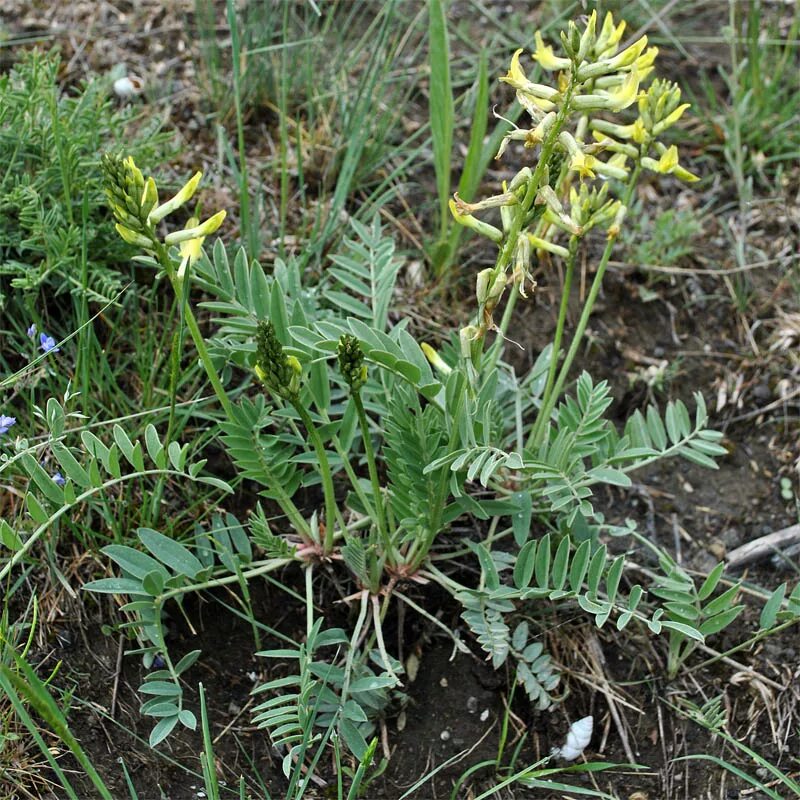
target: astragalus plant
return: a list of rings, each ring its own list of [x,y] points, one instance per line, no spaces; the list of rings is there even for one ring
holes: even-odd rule
[[[220,509],[181,542],[146,528],[137,531],[137,546],[118,544],[105,549],[122,574],[90,584],[95,591],[130,595],[125,626],[149,665],[161,664],[143,683],[144,712],[158,720],[150,741],[160,742],[179,723],[195,728],[197,718],[185,705],[182,683],[200,653],[170,654],[164,620],[189,593],[239,585],[243,613],[252,620],[257,649],[262,624],[250,600],[249,584],[288,566],[303,569],[306,592],[306,638],[260,654],[296,664],[296,672],[257,687],[265,697],[254,717],[286,751],[286,771],[320,731],[334,731],[359,760],[366,756],[376,724],[400,686],[403,667],[387,647],[382,626],[396,599],[445,627],[425,602],[425,584],[437,582],[463,604],[463,617],[496,667],[513,657],[517,679],[539,709],[551,705],[559,677],[532,626],[541,603],[578,605],[601,625],[613,618],[619,629],[637,619],[655,633],[668,629],[675,665],[691,651],[681,643],[700,640],[736,615],[735,592],[711,599],[721,575],[699,587],[653,544],[664,570],[652,603],[638,584],[622,595],[624,557],[609,558],[602,534],[639,536],[633,525],[609,525],[590,502],[597,484],[629,485],[631,470],[676,454],[709,467],[724,451],[707,425],[700,394],[693,422],[681,401],[668,404],[663,418],[653,407],[633,415],[621,433],[603,416],[611,401],[607,385],[580,374],[571,397],[563,394],[611,253],[643,169],[693,179],[659,137],[685,112],[677,86],[657,79],[644,89],[657,53],[643,39],[619,51],[623,28],[608,16],[599,32],[593,14],[582,32],[572,23],[562,37],[564,55],[558,56],[537,36],[536,60],[554,75],[553,86],[529,82],[515,53],[506,80],[531,116],[533,128],[513,130],[503,148],[521,140],[534,157],[497,196],[478,202],[453,201],[456,218],[498,244],[497,263],[478,274],[478,316],[440,354],[408,333],[408,321],[393,322],[389,312],[401,263],[379,225],[352,224],[357,237],[346,242],[316,285],[308,285],[297,261],[277,261],[270,275],[241,249],[231,261],[219,240],[208,258],[202,241],[222,223],[222,212],[165,235],[166,217],[190,200],[200,180],[196,175],[174,198],[160,205],[154,180],[143,176],[131,159],[109,158],[105,163],[108,196],[122,237],[146,252],[140,260],[160,270],[182,302],[174,363],[178,372],[182,325],[187,327],[222,408],[218,434],[241,480],[254,481],[265,501],[243,522]],[[532,290],[531,272],[545,253],[565,260],[566,278],[554,343],[542,352],[530,373],[519,378],[501,357],[515,299]],[[141,473],[145,450],[158,469],[199,477],[203,462],[186,466],[186,450],[149,429],[143,446],[116,430],[112,444],[87,439],[91,472],[76,467],[77,457],[61,448],[65,499],[77,496],[72,484],[94,479],[98,461],[114,475],[121,454]],[[572,277],[580,250],[591,252],[597,231],[603,243],[594,279],[566,356],[560,357]],[[315,591],[333,575],[357,610],[351,628],[328,627],[316,611]],[[203,337],[189,301],[197,288],[219,326],[210,342]],[[452,521],[468,515],[486,522],[462,547],[448,535]],[[458,559],[477,557],[481,572],[476,581],[459,580]],[[499,228],[474,215],[499,207]],[[506,292],[510,298],[499,326],[493,317]]]

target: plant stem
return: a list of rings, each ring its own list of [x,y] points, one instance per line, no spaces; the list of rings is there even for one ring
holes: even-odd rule
[[[203,337],[193,313],[188,300],[184,305],[184,316],[186,325],[191,335],[199,357],[217,397],[228,418],[233,420],[233,408],[217,371],[212,362]],[[175,265],[166,247],[159,242],[154,242],[157,260],[164,270],[168,277],[179,303],[185,291],[188,299],[189,286],[181,281],[178,277],[175,269]]]
[[[556,375],[562,336],[564,330],[579,242],[579,237],[574,235],[570,238],[569,247],[569,255],[566,265],[566,271],[555,335],[553,343],[550,362],[546,384],[542,397],[542,409],[553,406],[550,400]],[[546,427],[546,422],[550,414],[539,413],[529,438],[529,443],[535,447],[539,445]]]
[[[293,400],[292,404],[299,415],[306,429],[309,438],[316,452],[322,482],[325,504],[325,523],[326,527],[323,550],[326,555],[333,551],[334,532],[337,509],[332,474],[324,445],[317,429],[309,413],[299,400]]]
[[[571,344],[551,393],[542,404],[534,431],[539,430],[539,440],[557,399],[562,392],[571,367],[581,343],[595,303],[602,285],[603,278],[617,237],[610,237],[607,241],[599,263],[596,273],[574,334]],[[640,159],[638,159],[629,179],[622,202],[625,207],[629,208],[632,195],[642,168]],[[539,425],[539,418],[543,418],[544,422]],[[529,444],[535,444],[531,437]],[[552,357],[556,359],[556,352]]]
[[[377,468],[374,449],[372,443],[366,415],[362,400],[359,391],[353,391],[352,396],[358,417],[373,494],[377,528],[383,542],[384,556],[389,558],[391,564],[395,562],[393,545],[387,528],[384,510],[383,499]]]
[[[310,637],[314,623],[313,585],[313,564],[309,564],[305,570],[306,612],[307,637]]]
[[[161,594],[156,600],[162,603],[171,598],[186,594],[219,587],[243,580],[247,581],[253,578],[277,570],[297,560],[293,558],[274,558],[268,560],[256,567],[238,574],[230,574],[220,578],[213,578],[209,580],[172,589]]]

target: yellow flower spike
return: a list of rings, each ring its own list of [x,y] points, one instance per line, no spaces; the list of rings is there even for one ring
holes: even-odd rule
[[[646,49],[644,53],[636,59],[633,65],[633,69],[641,71],[653,66],[659,51],[658,46],[653,46]]]
[[[206,236],[203,236],[181,242],[179,246],[181,256],[183,260],[191,265],[195,263],[200,257],[202,253],[202,245]],[[193,217],[187,222],[187,227],[196,227],[199,223],[199,218]]]
[[[510,66],[507,75],[499,79],[503,82],[505,82],[519,90],[525,87],[529,81],[521,67],[519,62],[521,53],[524,53],[521,47],[513,54]]]
[[[607,51],[613,50],[612,55],[616,48],[625,30],[626,24],[624,20],[615,27],[612,13],[608,12],[605,17],[603,25],[597,39],[595,46],[595,53],[599,56],[605,55]]]
[[[658,161],[648,157],[642,159],[642,165],[649,170],[663,174],[672,174],[681,180],[688,182],[695,182],[700,178],[679,165],[677,147],[674,145],[668,148],[656,143],[657,148],[663,148],[661,155]]]
[[[182,206],[192,198],[202,177],[202,172],[198,170],[181,189],[178,193],[165,203],[155,208],[148,216],[148,220],[151,224],[155,224],[174,211]]]
[[[674,169],[672,174],[679,179],[689,183],[695,182],[700,180],[700,177],[692,173],[684,168],[678,164]]]
[[[201,224],[168,234],[164,240],[167,245],[172,245],[207,236],[215,232],[221,225],[226,215],[226,211],[223,210],[218,212]]]
[[[678,153],[677,146],[673,145],[664,151],[658,162],[658,172],[665,174],[671,173],[678,165]]]
[[[142,209],[145,214],[148,214],[158,203],[158,194],[156,185],[154,179],[149,176],[145,182],[141,203]]]
[[[640,57],[647,47],[648,40],[647,35],[643,36],[627,48],[609,60],[615,69],[621,69],[632,65]]]
[[[528,80],[519,63],[519,57],[523,50],[519,48],[514,55],[508,73],[500,78],[501,82],[507,83],[517,90],[517,97],[519,101],[531,114],[537,120],[541,118],[539,111],[551,111],[556,106],[550,101],[558,95],[558,91],[546,85],[534,83]]]
[[[570,59],[556,56],[552,47],[544,43],[541,33],[537,31],[534,36],[535,40],[536,49],[532,54],[532,58],[539,63],[542,68],[549,71],[554,71],[568,69],[571,64]]]
[[[639,144],[646,142],[648,135],[644,122],[641,117],[638,117],[632,126],[632,137],[635,142]]]

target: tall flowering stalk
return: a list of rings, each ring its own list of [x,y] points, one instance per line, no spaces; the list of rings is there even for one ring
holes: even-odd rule
[[[514,53],[508,73],[500,79],[515,89],[517,99],[532,120],[531,128],[515,128],[505,137],[497,157],[501,157],[511,142],[522,142],[525,148],[538,151],[535,166],[521,168],[500,194],[471,204],[456,195],[449,205],[456,220],[498,244],[496,264],[479,272],[476,284],[478,315],[460,334],[462,354],[473,373],[495,367],[516,300],[536,286],[532,278],[533,264],[550,253],[566,260],[565,281],[553,345],[553,353],[540,411],[528,442],[539,445],[583,337],[615,242],[630,206],[635,186],[644,169],[690,181],[698,179],[679,164],[677,148],[664,145],[658,138],[680,119],[689,104],[681,104],[681,90],[673,83],[655,79],[646,90],[642,88],[653,72],[658,48],[647,46],[647,36],[620,50],[625,23],[616,24],[609,12],[600,28],[594,11],[582,31],[573,21],[561,35],[562,54],[558,54],[537,32],[532,57],[552,78],[552,85],[529,80],[521,64],[522,49]],[[559,369],[560,349],[566,321],[567,304],[576,260],[583,240],[595,228],[606,232],[606,244],[568,351]],[[481,220],[475,215],[489,208],[500,208],[501,228]],[[499,325],[495,323],[494,315],[508,288],[513,289]],[[486,332],[498,332],[498,342],[484,355]],[[632,105],[639,109],[634,121],[619,119]]]
[[[106,154],[101,161],[105,179],[105,192],[116,221],[116,229],[124,240],[141,248],[154,258],[169,280],[180,304],[181,318],[186,324],[205,370],[222,407],[230,418],[232,407],[217,371],[213,364],[188,300],[189,270],[201,255],[203,240],[216,231],[225,219],[226,213],[223,209],[202,222],[192,217],[185,228],[161,236],[156,227],[171,214],[193,198],[203,174],[198,171],[172,198],[160,204],[155,180],[151,177],[146,178],[130,157]],[[180,333],[177,333],[173,348],[173,383],[175,383],[175,364],[179,353]]]

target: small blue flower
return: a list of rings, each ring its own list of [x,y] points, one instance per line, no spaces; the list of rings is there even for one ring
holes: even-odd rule
[[[56,342],[54,338],[43,332],[40,335],[40,349],[45,353],[56,353],[60,351],[60,348],[56,346]]]
[[[156,670],[159,669],[163,669],[166,665],[166,661],[161,654],[155,654],[152,664],[152,669]]]
[[[8,433],[9,428],[16,424],[16,418],[0,414],[0,435]]]
[[[59,471],[58,471],[53,474],[52,478],[55,484],[62,487],[65,485],[66,481]]]
[[[27,330],[27,336],[32,339],[35,338],[38,330],[36,324],[32,323]]]

